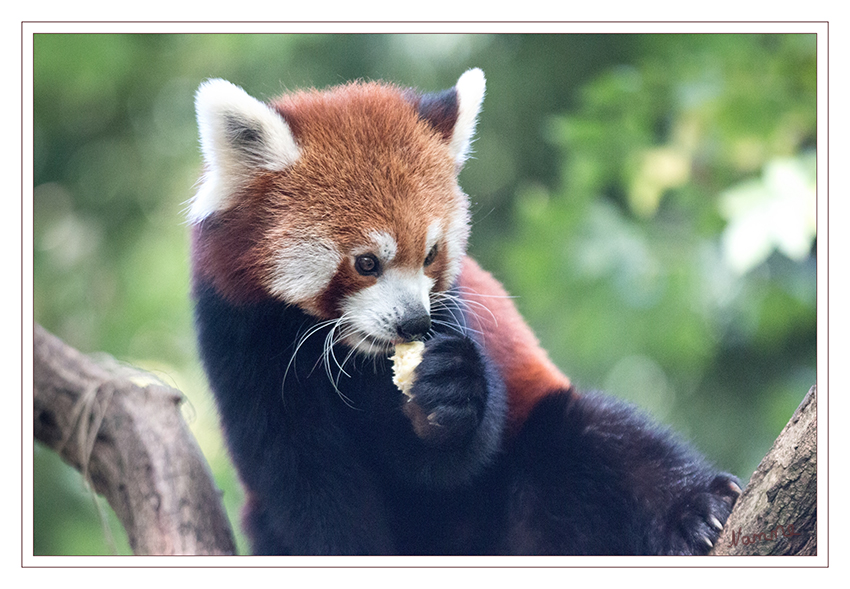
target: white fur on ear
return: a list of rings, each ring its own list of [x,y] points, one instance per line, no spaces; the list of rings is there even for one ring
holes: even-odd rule
[[[190,204],[189,220],[196,223],[215,212],[230,207],[232,196],[249,177],[259,169],[270,170],[283,170],[295,162],[300,154],[289,127],[283,118],[269,106],[250,96],[241,88],[222,79],[212,79],[203,83],[197,91],[195,103],[201,146],[206,166],[206,170],[199,189]]]
[[[469,155],[478,115],[480,111],[485,91],[485,79],[483,71],[477,67],[465,72],[458,80],[455,86],[458,102],[458,117],[452,135],[450,146],[453,156],[459,169]]]

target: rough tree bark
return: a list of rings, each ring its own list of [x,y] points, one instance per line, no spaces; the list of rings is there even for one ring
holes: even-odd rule
[[[71,348],[36,324],[34,330],[34,437],[59,453],[64,460],[83,473],[95,490],[106,498],[125,528],[133,553],[150,555],[193,554],[235,554],[235,547],[232,531],[206,461],[182,418],[179,407],[183,398],[180,392],[164,385],[149,374],[121,365],[113,359],[94,360]]]
[[[817,555],[817,387],[812,387],[755,472],[737,502],[712,553],[716,555]]]
[[[119,365],[115,360],[97,362],[71,348],[35,324],[34,351],[34,419],[36,439],[60,453],[63,459],[79,470],[109,502],[126,529],[134,554],[234,554],[235,550],[231,528],[206,463],[178,410],[183,394],[164,385],[146,373]],[[816,468],[816,387],[812,387],[744,489],[712,553],[716,555],[817,555]]]

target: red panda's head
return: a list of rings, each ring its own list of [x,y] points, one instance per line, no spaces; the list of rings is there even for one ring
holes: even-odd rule
[[[429,327],[432,296],[449,288],[459,273],[469,231],[468,200],[457,185],[457,174],[467,157],[484,92],[484,75],[476,68],[463,74],[454,88],[431,96],[379,83],[356,83],[321,91],[305,91],[287,95],[267,105],[249,96],[240,88],[222,80],[209,80],[197,90],[196,109],[206,170],[188,213],[193,227],[194,279],[209,282],[235,304],[272,298],[296,306],[319,319],[344,318],[344,341],[366,354],[384,351],[393,344],[423,336]]]

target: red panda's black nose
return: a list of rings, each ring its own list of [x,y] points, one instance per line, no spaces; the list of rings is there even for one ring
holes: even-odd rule
[[[424,336],[429,330],[431,326],[431,320],[429,314],[426,313],[422,314],[405,314],[400,321],[396,329],[398,335],[406,341],[410,341]]]

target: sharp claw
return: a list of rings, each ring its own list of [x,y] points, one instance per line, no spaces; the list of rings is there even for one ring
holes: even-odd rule
[[[711,515],[710,515],[708,519],[708,523],[717,530],[720,531],[724,528],[723,527],[721,523],[715,516]]]
[[[734,481],[729,480],[728,485],[729,490],[736,496],[736,497],[741,495],[742,491],[741,487]]]
[[[709,538],[704,536],[702,537],[701,538],[704,543],[705,543],[709,550],[713,548],[714,545],[713,544]]]

